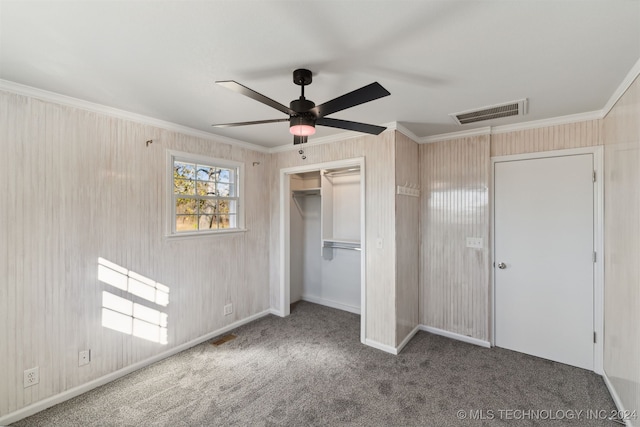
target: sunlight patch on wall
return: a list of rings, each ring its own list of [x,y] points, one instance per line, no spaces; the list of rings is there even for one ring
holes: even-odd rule
[[[169,302],[169,288],[155,281],[102,258],[98,258],[98,279],[107,284],[135,295],[162,306],[167,306]]]
[[[168,343],[167,327],[168,323],[168,315],[158,310],[116,295],[110,292],[103,291],[102,298],[102,326],[111,329],[127,334],[164,345]],[[169,300],[169,288],[152,280],[99,257],[98,262],[98,276],[99,280],[109,285],[156,304],[167,307]]]

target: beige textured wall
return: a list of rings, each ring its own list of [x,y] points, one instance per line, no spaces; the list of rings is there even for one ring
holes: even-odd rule
[[[489,199],[490,167],[490,143],[488,135],[420,145],[421,204],[420,289],[420,322],[424,325],[483,340],[489,340],[489,265],[490,261],[489,238],[490,222]],[[466,237],[482,237],[486,247],[482,250],[466,248]]]
[[[637,80],[603,121],[593,121],[419,145],[397,132],[359,137],[331,144],[304,147],[308,159],[303,161],[295,150],[269,155],[0,91],[0,145],[4,159],[0,180],[0,316],[0,416],[122,368],[271,307],[279,310],[279,170],[289,167],[365,156],[366,216],[367,338],[388,346],[396,347],[417,323],[484,340],[490,340],[490,213],[489,208],[490,156],[514,154],[605,144],[606,299],[605,368],[628,410],[640,408],[640,336],[634,326],[640,323],[640,175],[640,84]],[[167,241],[163,239],[165,152],[166,148],[245,162],[247,233],[208,238]],[[162,346],[102,328],[100,318],[101,292],[108,287],[97,280],[97,256],[104,258],[170,286],[169,345]],[[41,384],[24,390],[22,386],[22,370],[39,365]],[[395,186],[418,181],[422,189],[420,199],[395,195]],[[92,364],[77,368],[78,350],[91,348]],[[465,248],[465,237],[483,237],[485,250]],[[234,302],[234,315],[222,317],[222,304]],[[375,247],[378,236],[385,241],[382,250]],[[144,147],[146,139],[155,139],[151,147]]]
[[[277,310],[281,310],[279,298],[280,276],[280,170],[286,168],[360,157],[365,157],[365,174],[363,180],[365,186],[366,244],[366,338],[378,343],[395,347],[395,184],[394,158],[395,154],[395,132],[387,131],[377,136],[367,135],[329,144],[303,146],[307,160],[302,160],[297,150],[272,154],[270,202],[271,222],[270,264],[271,306]],[[382,238],[384,242],[383,249],[376,248],[376,238]]]
[[[420,218],[419,214],[420,204],[420,198],[396,194],[396,304],[396,346],[400,344],[412,331],[419,323],[419,277]],[[396,185],[403,186],[407,184],[419,185],[419,145],[401,133],[396,132],[396,154],[395,163]]]
[[[421,225],[420,284],[420,319],[422,324],[483,340],[491,340],[490,321],[492,305],[490,291],[491,257],[490,226],[490,171],[491,157],[593,146],[599,145],[601,120],[590,120],[581,122],[425,144],[420,146],[420,174],[423,187],[420,212]],[[465,237],[484,237],[485,249],[481,251],[465,248]]]
[[[581,122],[503,133],[491,134],[491,157],[497,156],[547,151],[594,146],[600,145],[599,134],[600,120],[591,120]]]
[[[640,79],[636,80],[603,120],[602,138],[605,148],[605,315],[604,369],[621,400],[625,409],[640,411],[640,140]],[[636,419],[632,425],[640,425],[640,420]]]
[[[190,137],[148,126],[0,91],[0,151],[3,155],[0,176],[0,351],[0,416],[133,364],[269,308],[268,283],[269,219],[265,212],[269,203],[268,175],[270,159],[268,155],[211,141]],[[168,241],[163,239],[164,225],[166,148],[245,162],[247,232],[231,235]],[[168,345],[162,345],[101,327],[102,290],[168,313]],[[97,257],[102,257],[170,287],[168,307],[161,307],[97,281]],[[23,369],[40,367],[40,385],[23,389]],[[78,350],[91,349],[92,360],[89,365],[78,368]],[[234,303],[234,315],[224,317],[221,310],[226,302]],[[155,140],[147,149],[144,143],[149,139]]]

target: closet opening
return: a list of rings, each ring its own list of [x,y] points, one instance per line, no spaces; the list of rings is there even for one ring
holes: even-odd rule
[[[302,300],[354,313],[360,314],[361,330],[361,342],[365,337],[365,256],[364,233],[365,217],[364,158],[359,158],[284,169],[280,171],[281,194],[281,314],[286,317],[291,311],[291,305]]]

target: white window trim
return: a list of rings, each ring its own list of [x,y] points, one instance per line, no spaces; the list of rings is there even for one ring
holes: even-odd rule
[[[245,232],[245,204],[244,173],[244,163],[239,162],[172,150],[167,150],[165,175],[166,173],[165,232],[165,238],[172,239],[177,239],[210,236],[226,235]],[[206,230],[190,232],[176,232],[174,227],[175,221],[175,207],[173,189],[174,184],[173,171],[174,161],[179,161],[199,163],[220,167],[233,168],[237,169],[237,190],[239,195],[238,200],[238,213],[237,215],[238,227],[233,229],[213,230]]]

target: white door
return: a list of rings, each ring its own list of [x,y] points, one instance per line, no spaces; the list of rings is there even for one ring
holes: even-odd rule
[[[594,365],[594,266],[593,262],[594,240],[594,213],[593,154],[576,155],[500,162],[494,164],[495,205],[494,212],[495,236],[495,345],[501,347],[591,370]]]

